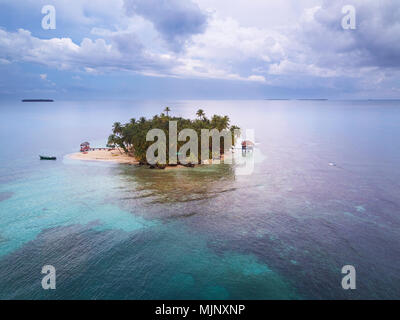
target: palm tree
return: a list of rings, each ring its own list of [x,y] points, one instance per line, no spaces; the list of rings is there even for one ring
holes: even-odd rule
[[[116,134],[120,134],[122,131],[122,127],[120,122],[115,122],[113,125],[113,133]]]
[[[200,120],[201,118],[204,119],[205,117],[205,113],[203,109],[199,109],[196,113],[196,114],[199,118]]]
[[[230,120],[228,116],[223,116],[225,117],[222,117],[221,121],[221,125],[222,125],[224,129],[228,128],[230,123]]]
[[[107,147],[108,146],[110,147],[115,146],[116,142],[115,143],[116,139],[116,136],[114,134],[110,134],[112,135],[109,135],[107,143]]]
[[[232,134],[233,142],[233,147],[236,143],[236,139],[240,136],[241,132],[240,127],[236,126],[237,125],[232,125],[230,128],[230,130]]]
[[[222,117],[217,115],[213,115],[213,117],[211,119],[211,127],[214,129],[218,129],[220,132],[223,128],[224,130],[222,123]]]
[[[122,153],[119,147],[121,142],[121,138],[118,138],[115,134],[111,134],[108,138],[107,146],[111,147],[115,147],[116,146],[119,152],[122,154]]]
[[[172,110],[168,107],[167,106],[164,110],[167,114],[167,118],[169,116],[169,112]]]

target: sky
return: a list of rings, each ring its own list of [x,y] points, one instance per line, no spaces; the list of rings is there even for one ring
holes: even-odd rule
[[[400,99],[400,2],[389,0],[139,0],[0,0],[0,100],[29,98],[82,99],[268,99],[301,98],[357,99]],[[44,5],[53,5],[56,11],[56,29],[43,29],[42,20],[46,15],[41,12]],[[348,13],[341,11],[347,4],[355,8],[355,29],[344,29],[341,22]]]

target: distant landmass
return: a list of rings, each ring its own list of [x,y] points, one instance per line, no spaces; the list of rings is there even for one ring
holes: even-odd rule
[[[322,98],[301,98],[303,99],[298,99],[296,100],[303,101],[328,101],[328,99]]]
[[[287,98],[267,98],[263,100],[276,101],[288,101],[292,100],[305,101],[328,101],[328,99],[324,98],[302,98],[294,99],[296,98],[291,99]]]
[[[54,100],[52,99],[23,99],[22,102],[54,102]]]

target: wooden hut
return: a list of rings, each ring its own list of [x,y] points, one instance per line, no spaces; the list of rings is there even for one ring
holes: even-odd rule
[[[242,151],[252,150],[250,151],[252,151],[254,147],[254,143],[253,142],[249,140],[244,140],[246,141],[243,141],[241,145],[242,145]]]
[[[90,150],[90,143],[88,142],[83,142],[82,144],[81,142],[80,148],[80,152],[86,152]]]

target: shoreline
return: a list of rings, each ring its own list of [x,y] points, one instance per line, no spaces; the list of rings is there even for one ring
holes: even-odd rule
[[[120,164],[136,165],[140,165],[139,161],[135,158],[117,150],[96,150],[92,151],[89,151],[85,154],[86,153],[78,152],[65,155],[69,159],[76,160],[89,161],[93,161],[112,162]],[[185,168],[189,168],[183,165],[178,165],[172,166],[167,166],[162,170],[167,170]],[[199,167],[205,165],[218,164],[218,162],[214,162],[211,160],[209,160],[205,163],[199,164],[195,164],[194,168],[195,167]],[[224,157],[223,154],[220,161],[223,162]]]
[[[96,150],[94,151],[89,151],[85,154],[81,152],[73,153],[66,156],[67,158],[75,160],[92,161],[114,162],[116,163],[125,164],[138,165],[139,163],[135,158],[127,155],[116,150]]]

